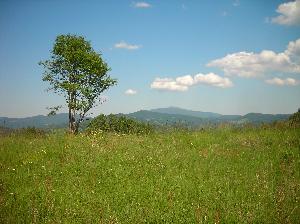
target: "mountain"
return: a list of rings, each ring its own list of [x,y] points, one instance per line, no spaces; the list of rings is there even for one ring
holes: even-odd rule
[[[252,124],[270,123],[276,121],[280,121],[287,120],[291,114],[269,114],[253,113],[249,113],[245,115],[222,115],[217,113],[197,111],[188,110],[174,107],[170,107],[166,108],[162,108],[149,110],[143,110],[128,114],[124,115],[141,121],[150,122],[156,124],[182,124],[193,127],[205,125],[210,124],[217,124],[225,122],[235,124],[254,123]]]
[[[52,116],[45,116],[41,115],[23,118],[16,118],[0,117],[0,126],[2,126],[8,128],[22,128],[27,127],[46,128],[60,128],[67,127],[68,123],[68,114],[66,113],[62,113]]]
[[[223,115],[214,119],[213,120],[213,121],[218,123],[222,122],[226,122],[230,121],[232,122],[237,121],[241,119],[242,119],[243,116],[241,115]]]
[[[146,110],[143,110],[128,114],[125,114],[125,116],[142,121],[161,125],[166,124],[184,124],[190,126],[199,126],[199,125],[207,123],[207,120],[197,117],[190,116],[177,114],[160,113]]]
[[[269,114],[253,113],[249,113],[243,116],[241,115],[222,115],[217,113],[197,111],[188,110],[174,107],[169,107],[167,108],[161,108],[150,110],[143,110],[132,113],[126,114],[118,114],[120,115],[124,115],[131,118],[160,125],[168,124],[169,125],[184,125],[190,127],[196,127],[203,126],[209,124],[217,124],[225,122],[236,124],[253,123],[253,124],[268,123],[285,120],[289,118],[290,114]],[[46,116],[40,115],[31,117],[23,118],[16,118],[0,117],[0,126],[7,128],[16,128],[33,127],[46,129],[57,128],[66,128],[68,125],[68,113],[62,113],[52,116]],[[88,122],[85,122],[82,126],[86,126]]]
[[[275,121],[279,121],[286,120],[292,115],[288,114],[269,114],[253,113],[249,113],[245,115],[241,118],[247,122],[253,123],[257,123],[256,124],[264,122],[265,123],[270,123]]]
[[[184,109],[176,107],[166,107],[168,108],[163,108],[153,109],[149,111],[155,112],[167,114],[173,114],[190,116],[194,117],[203,118],[217,118],[222,116],[221,114],[210,112],[195,111],[191,110]]]

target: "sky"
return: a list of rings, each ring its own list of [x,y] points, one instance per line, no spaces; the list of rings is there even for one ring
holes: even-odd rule
[[[15,117],[23,117],[49,113],[47,107],[66,104],[64,98],[46,90],[49,85],[42,81],[43,68],[38,65],[39,61],[48,59],[56,37],[61,34],[74,34],[83,36],[90,41],[94,50],[101,53],[103,58],[111,68],[109,75],[118,80],[118,84],[102,94],[103,103],[95,107],[91,112],[91,117],[103,113],[128,113],[143,109],[150,109],[173,106],[194,110],[215,112],[223,114],[245,114],[250,112],[267,113],[294,113],[300,106],[300,0],[293,1],[273,0],[221,0],[217,1],[203,0],[177,0],[137,1],[115,0],[29,0],[25,1],[9,0],[0,0],[0,116]],[[62,111],[67,111],[65,105]]]

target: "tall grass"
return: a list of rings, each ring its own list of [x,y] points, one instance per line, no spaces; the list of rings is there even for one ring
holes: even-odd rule
[[[247,129],[225,129],[205,130],[196,132],[180,131],[142,135],[113,134],[104,132],[94,132],[75,136],[59,133],[51,133],[40,135],[17,134],[0,137],[0,223],[155,223],[299,223],[300,217],[300,129],[281,129],[259,128]]]

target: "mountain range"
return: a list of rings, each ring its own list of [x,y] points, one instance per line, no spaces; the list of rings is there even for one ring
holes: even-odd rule
[[[216,113],[209,112],[195,111],[174,107],[169,107],[167,108],[162,108],[150,110],[143,110],[128,114],[126,116],[139,120],[159,124],[170,124],[179,123],[186,124],[189,126],[195,126],[211,124],[227,123],[238,124],[251,123],[255,124],[266,123],[270,123],[276,121],[280,121],[288,119],[291,114],[271,114],[253,113],[249,113],[245,115],[224,115]]]
[[[189,110],[176,107],[169,107],[167,108],[161,108],[149,110],[141,110],[133,113],[125,114],[118,114],[142,121],[152,123],[159,125],[170,124],[182,124],[195,127],[210,124],[216,124],[225,122],[228,123],[238,124],[251,123],[255,124],[266,123],[270,123],[276,121],[280,121],[288,119],[291,114],[269,114],[253,113],[249,113],[245,115],[223,115],[218,113],[197,111]],[[10,128],[14,128],[33,127],[49,129],[52,128],[62,128],[67,127],[68,121],[68,113],[62,113],[52,116],[46,116],[40,115],[31,117],[21,118],[16,118],[0,117],[0,126]]]
[[[66,113],[61,113],[53,116],[49,116],[39,115],[30,117],[22,118],[16,118],[0,117],[0,126],[6,127],[9,128],[17,128],[32,127],[49,129],[54,128],[62,128],[67,126],[68,122],[68,114]]]

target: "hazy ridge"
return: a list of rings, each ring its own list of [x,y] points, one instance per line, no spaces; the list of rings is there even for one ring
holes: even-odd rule
[[[245,115],[223,115],[218,113],[197,111],[189,110],[176,107],[170,107],[166,108],[160,108],[149,110],[142,110],[135,112],[127,114],[118,114],[142,121],[163,125],[164,124],[172,124],[177,123],[184,124],[190,126],[198,126],[210,124],[216,124],[224,122],[227,122],[235,124],[251,123],[255,124],[266,123],[270,123],[276,121],[286,120],[291,114],[271,114],[253,113],[249,113]],[[67,126],[68,118],[68,113],[62,113],[52,116],[47,116],[41,115],[23,118],[16,118],[0,117],[0,126],[11,128],[36,127],[39,128],[62,128]]]

